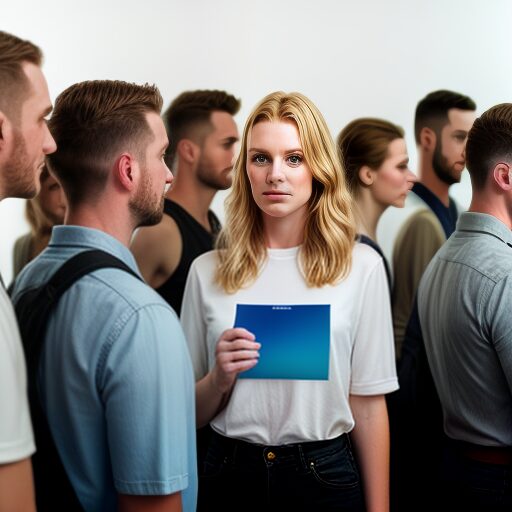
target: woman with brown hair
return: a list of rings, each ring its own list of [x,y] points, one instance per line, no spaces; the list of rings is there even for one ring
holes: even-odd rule
[[[376,240],[377,223],[388,206],[403,207],[407,195],[416,180],[416,176],[408,168],[408,157],[403,128],[384,120],[376,118],[359,118],[349,123],[338,136],[337,143],[344,169],[348,186],[355,202],[355,213],[358,237],[361,242],[370,246],[381,255],[384,261],[390,287],[391,279],[388,264]]]

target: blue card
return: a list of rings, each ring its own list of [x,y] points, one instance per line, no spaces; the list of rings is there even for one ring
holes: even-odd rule
[[[236,315],[234,326],[245,328],[254,334],[257,341],[261,344],[259,361],[255,367],[239,374],[238,378],[271,379],[328,380],[329,375],[330,329],[330,305],[259,305],[237,304]]]

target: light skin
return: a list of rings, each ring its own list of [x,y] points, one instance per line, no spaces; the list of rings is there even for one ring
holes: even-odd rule
[[[50,221],[54,224],[59,224],[63,223],[66,209],[66,200],[60,183],[51,174],[41,185],[40,191],[37,197],[41,210]]]
[[[423,127],[420,132],[418,148],[419,156],[419,169],[420,181],[440,199],[445,206],[449,207],[449,183],[439,177],[434,170],[434,161],[435,157],[447,175],[447,179],[453,183],[460,182],[462,172],[465,166],[465,148],[467,137],[476,117],[475,111],[456,109],[449,109],[448,114],[448,123],[442,127],[439,134],[433,129],[428,127]]]
[[[479,188],[473,187],[472,200],[469,209],[470,212],[484,213],[494,216],[511,229],[512,229],[512,161],[502,160],[495,163],[490,169],[484,188]]]
[[[403,208],[406,197],[417,178],[410,170],[408,166],[409,160],[405,140],[401,138],[389,142],[386,158],[376,170],[368,166],[362,166],[358,174],[361,185],[356,193],[356,203],[358,207],[356,211],[358,232],[376,240],[376,231],[378,222],[381,216],[389,206]]]
[[[26,62],[21,66],[29,83],[29,94],[26,100],[21,104],[21,114],[18,120],[10,119],[5,113],[0,111],[0,168],[2,172],[0,176],[0,200],[7,197],[31,198],[35,196],[40,188],[40,176],[44,163],[45,156],[52,153],[56,150],[56,144],[47,127],[46,118],[52,109],[46,80],[40,68],[34,64]]]
[[[304,230],[308,214],[308,205],[313,189],[313,175],[303,156],[302,145],[296,125],[292,121],[265,122],[256,123],[250,132],[247,147],[247,163],[246,170],[250,183],[253,197],[261,212],[267,247],[278,248],[294,247],[302,243]],[[351,434],[362,471],[367,508],[368,512],[389,511],[389,431],[386,404],[383,396],[351,396],[350,401],[356,424]],[[196,397],[197,419],[201,426],[209,422],[226,404],[238,374],[257,365],[259,345],[251,332],[238,328],[225,330],[220,337],[216,350],[216,362],[212,370],[202,379],[196,383]]]
[[[207,135],[181,139],[177,145],[176,176],[172,186],[166,196],[177,203],[208,231],[212,231],[207,215],[215,194],[219,191],[231,187],[232,171],[238,139],[238,131],[233,117],[225,112],[215,111],[210,115],[211,129],[207,131]],[[150,286],[157,288],[167,281],[175,271],[181,259],[183,245],[180,231],[175,221],[166,214],[158,225],[138,230],[131,247],[143,276]]]
[[[40,225],[31,242],[31,258],[35,258],[48,244],[53,226],[63,223],[66,210],[66,200],[60,183],[50,174],[46,179],[42,181],[40,192],[36,197],[32,199],[35,213],[39,219]]]
[[[29,89],[28,95],[21,104],[21,111],[18,119],[12,119],[4,112],[0,111],[0,200],[9,197],[31,198],[36,195],[40,187],[39,180],[45,156],[56,150],[56,144],[48,129],[45,118],[51,111],[52,107],[45,77],[39,67],[31,63],[24,62],[22,68],[28,81]],[[35,511],[34,489],[30,457],[10,464],[0,464],[0,512],[20,510],[28,512]]]

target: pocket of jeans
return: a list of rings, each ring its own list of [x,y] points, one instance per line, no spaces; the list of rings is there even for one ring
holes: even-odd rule
[[[359,485],[359,475],[351,454],[349,450],[344,449],[342,450],[337,450],[327,456],[323,455],[318,457],[309,459],[309,468],[313,476],[321,485],[332,488],[352,488]]]

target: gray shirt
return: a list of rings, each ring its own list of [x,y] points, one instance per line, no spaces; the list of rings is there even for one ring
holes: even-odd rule
[[[422,277],[418,293],[418,306],[421,325],[427,353],[435,384],[442,404],[445,432],[450,438],[488,446],[512,446],[512,234],[509,228],[495,217],[485,214],[469,212],[462,213],[455,232],[436,254]]]

